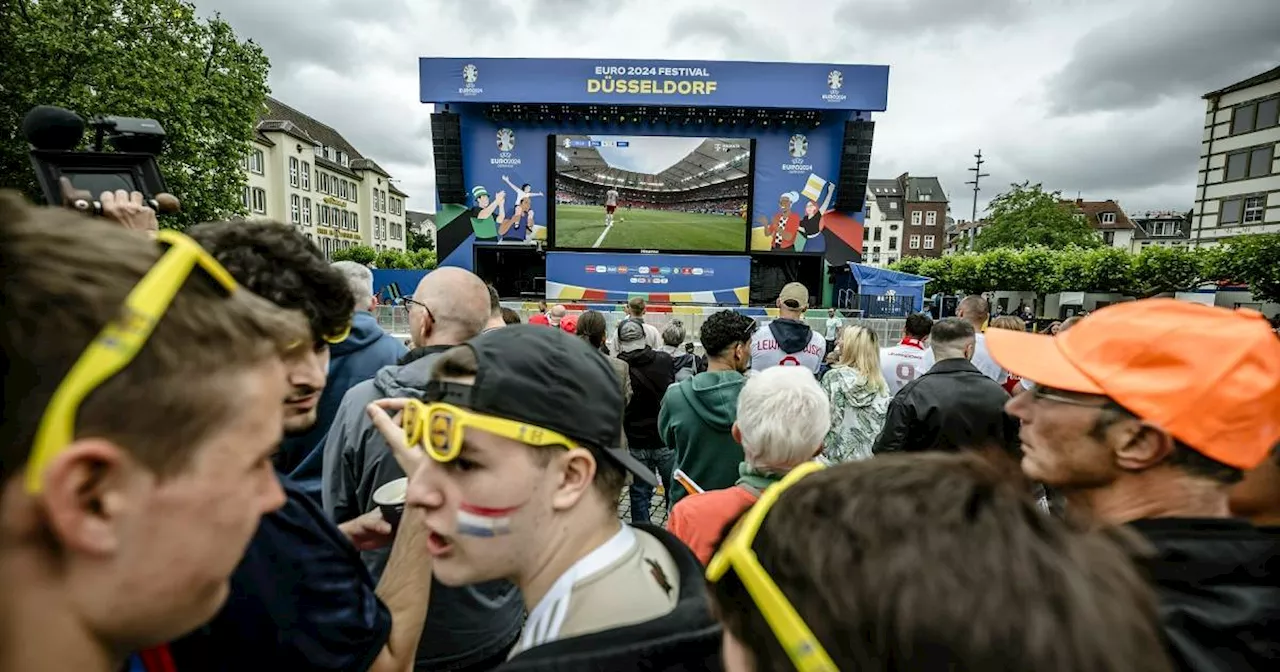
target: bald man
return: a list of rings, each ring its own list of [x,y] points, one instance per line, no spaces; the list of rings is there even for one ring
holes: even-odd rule
[[[567,314],[567,308],[563,305],[557,304],[552,307],[548,313],[548,318],[550,326],[556,327],[560,327],[561,322]]]
[[[1010,374],[991,358],[985,342],[985,331],[990,315],[990,306],[988,301],[980,295],[970,295],[963,298],[957,307],[956,316],[968,322],[973,326],[976,333],[976,340],[974,353],[970,362],[987,377],[1004,386]]]
[[[324,452],[322,492],[324,510],[334,520],[345,521],[375,509],[373,493],[381,486],[405,476],[364,410],[368,404],[378,399],[404,397],[421,398],[439,354],[480,334],[487,325],[491,312],[491,291],[478,276],[456,267],[443,267],[430,273],[420,282],[412,298],[405,298],[414,348],[395,366],[384,367],[373,379],[354,386],[344,398],[329,433]],[[504,660],[519,633],[523,617],[523,603],[514,587],[504,582],[451,589],[433,581],[430,613],[418,650],[416,669],[489,670]],[[390,549],[362,550],[361,557],[376,581],[385,568]]]

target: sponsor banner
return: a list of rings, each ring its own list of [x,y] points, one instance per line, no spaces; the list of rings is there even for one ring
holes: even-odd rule
[[[750,278],[750,258],[745,256],[548,252],[547,257],[547,299],[557,301],[597,301],[620,302],[639,296],[656,303],[692,303],[734,305],[746,305]]]
[[[424,103],[480,103],[662,105],[884,111],[887,105],[888,66],[837,64],[579,59],[420,58],[420,100]]]

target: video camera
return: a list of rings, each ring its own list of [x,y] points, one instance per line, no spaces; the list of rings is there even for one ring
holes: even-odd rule
[[[96,198],[105,191],[141,192],[147,204],[159,213],[179,212],[180,202],[167,192],[155,158],[163,151],[165,133],[159,122],[151,119],[111,116],[95,116],[87,124],[95,131],[90,151],[75,151],[83,138],[86,121],[67,109],[50,106],[37,106],[28,112],[23,121],[23,135],[31,147],[30,156],[38,182],[49,205],[73,207],[89,214],[100,215],[103,209]],[[108,144],[115,152],[104,151]]]

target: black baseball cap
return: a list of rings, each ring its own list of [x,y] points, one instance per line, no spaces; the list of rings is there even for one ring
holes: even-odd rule
[[[597,448],[617,465],[650,485],[657,485],[656,474],[619,445],[624,409],[624,401],[616,372],[602,354],[581,339],[559,330],[537,325],[516,324],[483,333],[459,347],[469,347],[478,361],[475,382],[469,386],[432,381],[427,387],[424,401],[445,401],[478,413],[522,422],[555,431],[583,444]]]

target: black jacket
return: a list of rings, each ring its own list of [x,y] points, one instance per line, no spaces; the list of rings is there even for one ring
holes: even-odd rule
[[[662,400],[668,387],[674,382],[673,359],[669,354],[647,347],[642,350],[618,353],[617,357],[628,364],[632,388],[632,397],[625,410],[624,427],[629,449],[650,449],[663,447],[658,430],[658,418]]]
[[[1015,455],[1020,451],[1019,422],[1004,412],[1004,405],[1011,397],[1001,386],[983,374],[966,359],[946,359],[936,363],[928,372],[904,386],[890,402],[883,430],[872,448],[875,453],[903,451],[944,451],[1001,446]]]
[[[723,669],[720,658],[721,629],[710,613],[702,566],[690,550],[680,541],[662,528],[642,524],[633,526],[658,538],[671,554],[680,572],[680,597],[673,611],[653,620],[555,641],[534,647],[516,655],[496,672],[522,672],[545,671],[568,672],[717,672]]]
[[[1160,617],[1174,667],[1187,672],[1245,672],[1280,669],[1280,528],[1258,528],[1238,519],[1167,519],[1140,520],[1129,524],[1153,545],[1157,553],[1144,564],[1160,598]]]

